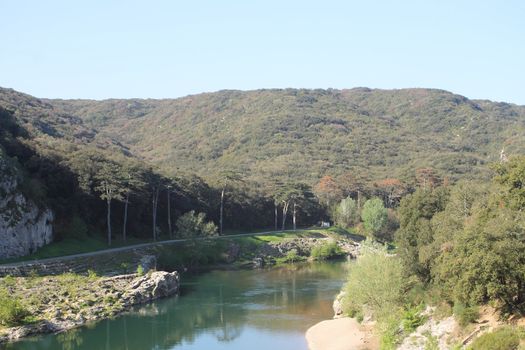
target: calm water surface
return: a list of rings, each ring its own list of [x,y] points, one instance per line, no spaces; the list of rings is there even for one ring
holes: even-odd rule
[[[42,349],[65,350],[81,349],[90,350],[138,350],[190,349],[208,350],[215,349],[264,350],[307,349],[304,333],[312,325],[331,316],[333,312],[331,306],[333,299],[343,284],[348,266],[346,262],[304,264],[261,270],[213,271],[194,276],[183,276],[183,284],[180,296],[163,300],[138,308],[134,312],[109,320],[102,321],[92,325],[60,334],[37,337],[9,345],[7,349],[38,350]]]

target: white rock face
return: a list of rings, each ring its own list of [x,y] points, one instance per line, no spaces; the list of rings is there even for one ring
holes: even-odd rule
[[[35,252],[40,247],[51,242],[53,237],[52,225],[53,217],[51,210],[38,208],[35,204],[23,196],[18,190],[17,182],[16,171],[7,164],[5,159],[0,158],[0,259],[22,256]]]

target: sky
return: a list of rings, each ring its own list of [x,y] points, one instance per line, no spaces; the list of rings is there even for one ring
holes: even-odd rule
[[[444,89],[472,98],[510,102],[525,105],[525,1],[517,0],[472,1],[462,0],[362,0],[358,1],[212,0],[133,1],[101,0],[80,1],[0,0],[0,86],[12,88],[38,97],[57,98],[170,98],[225,89],[294,88],[402,88],[419,87]]]

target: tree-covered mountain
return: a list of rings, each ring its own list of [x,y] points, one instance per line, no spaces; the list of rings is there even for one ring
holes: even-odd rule
[[[241,91],[224,91],[164,100],[141,99],[92,101],[88,100],[44,100],[57,111],[81,119],[98,137],[126,145],[134,154],[163,167],[196,173],[206,178],[212,178],[225,168],[238,170],[251,180],[266,181],[294,179],[314,183],[325,174],[338,175],[347,172],[365,174],[370,181],[388,177],[399,177],[407,181],[412,179],[416,168],[431,167],[449,178],[487,176],[484,164],[498,160],[502,147],[510,154],[525,151],[525,106],[470,99],[441,90],[425,89],[381,90],[358,88],[349,90],[308,90],[300,89]]]
[[[292,215],[291,203],[295,215],[296,204],[299,225],[313,223],[323,217],[323,212],[345,196],[352,196],[360,206],[364,197],[380,196],[388,207],[394,207],[403,195],[412,191],[416,183],[423,187],[439,183],[439,178],[490,178],[487,164],[498,160],[502,149],[508,154],[525,153],[525,106],[468,99],[445,91],[425,89],[377,90],[362,88],[347,90],[297,90],[220,91],[175,99],[83,100],[62,100],[40,99],[9,89],[0,89],[0,156],[9,166],[17,169],[19,189],[29,201],[53,212],[54,237],[61,238],[88,234],[105,235],[104,230],[112,226],[107,238],[128,235],[143,237],[171,236],[176,219],[190,209],[205,213],[219,225],[222,206],[225,229],[246,229],[271,226]]]

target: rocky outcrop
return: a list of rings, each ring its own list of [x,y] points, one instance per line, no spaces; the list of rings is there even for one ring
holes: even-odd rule
[[[51,242],[53,237],[52,223],[53,219],[53,213],[48,209],[41,209],[37,205],[20,193],[18,188],[17,171],[2,154],[0,149],[0,259],[23,256],[34,252],[42,246]]]
[[[44,321],[27,325],[5,329],[0,339],[0,343],[12,341],[35,334],[55,333],[78,327],[90,322],[110,317],[128,310],[135,305],[144,304],[160,298],[168,297],[177,294],[179,290],[179,276],[177,272],[153,271],[143,276],[133,274],[102,278],[91,280],[87,278],[70,281],[76,283],[86,283],[78,286],[84,293],[76,292],[70,295],[64,280],[59,277],[45,277],[42,284],[30,284],[30,288],[21,283],[22,279],[17,279],[16,292],[22,298],[27,298],[38,293],[43,299],[41,305],[32,309],[33,316]]]
[[[131,282],[127,290],[122,297],[122,303],[126,306],[130,306],[144,303],[161,298],[167,297],[176,294],[179,288],[179,276],[177,272],[172,272],[172,273],[161,271],[155,271],[148,275],[137,278]]]

